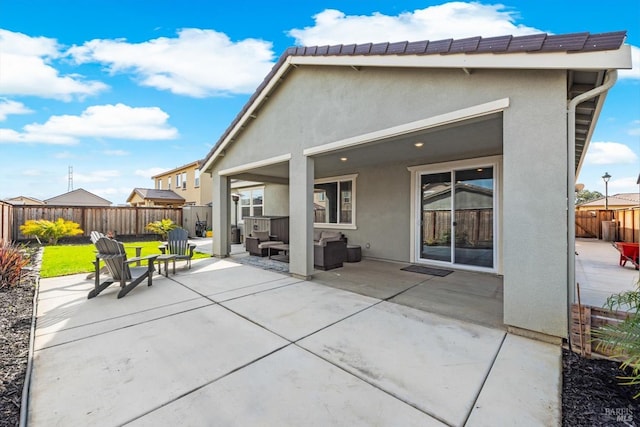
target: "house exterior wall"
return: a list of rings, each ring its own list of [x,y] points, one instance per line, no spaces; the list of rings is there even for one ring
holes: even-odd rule
[[[499,237],[503,246],[504,302],[504,319],[507,324],[556,336],[566,336],[567,261],[566,190],[567,147],[566,142],[566,71],[510,70],[474,70],[470,76],[460,70],[388,69],[364,68],[358,71],[346,68],[304,66],[293,71],[236,141],[216,163],[214,172],[291,153],[293,163],[304,149],[509,97],[510,104],[503,114],[503,163],[501,210],[495,214],[501,220]],[[392,164],[344,172],[358,174],[356,185],[356,230],[345,230],[351,243],[362,244],[364,256],[410,262],[411,173],[407,169],[408,164]],[[306,215],[307,207],[292,201],[289,216]],[[432,159],[422,164],[457,159],[453,152],[448,159]]]
[[[198,161],[185,166],[171,170],[153,177],[154,181],[154,188],[166,190],[171,189],[177,194],[185,199],[185,205],[206,205],[212,201],[212,182],[210,173],[201,173],[198,186],[195,185],[196,172],[200,165]],[[181,176],[186,172],[186,179],[183,185],[177,186],[178,179],[177,176]],[[169,189],[169,178],[171,178],[171,186]]]

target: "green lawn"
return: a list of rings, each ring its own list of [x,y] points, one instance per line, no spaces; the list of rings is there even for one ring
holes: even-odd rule
[[[84,245],[67,245],[45,246],[40,274],[40,278],[46,278],[81,273],[88,273],[94,270],[95,248],[94,244],[88,244]],[[155,241],[147,241],[143,242],[133,242],[124,244],[128,257],[135,257],[135,251],[134,247],[142,247],[141,256],[143,256],[161,253],[158,247],[161,242]],[[193,259],[206,258],[211,257],[208,253],[194,252]]]

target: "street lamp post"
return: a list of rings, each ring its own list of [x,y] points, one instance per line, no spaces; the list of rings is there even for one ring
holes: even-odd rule
[[[609,172],[605,172],[605,175],[602,176],[603,181],[604,179],[605,187],[605,210],[609,211],[608,210],[608,183],[611,177],[612,176],[607,173]]]
[[[240,196],[237,194],[232,194],[232,199],[235,205],[235,228],[233,238],[233,243],[235,244],[239,244],[240,242],[240,237],[238,229],[238,213],[237,209],[238,203]]]

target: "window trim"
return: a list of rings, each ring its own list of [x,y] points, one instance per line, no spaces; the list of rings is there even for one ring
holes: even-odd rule
[[[242,187],[234,188],[232,192],[239,194],[246,191],[250,192],[249,203],[250,215],[246,215],[249,217],[254,217],[254,207],[261,207],[263,213],[259,216],[264,216],[265,196],[265,186],[252,186],[250,187]],[[253,200],[253,191],[262,189],[262,205],[254,205]],[[242,210],[243,206],[240,198],[238,205],[238,213],[237,211],[238,219],[238,224],[244,224],[244,220],[245,216],[242,215]],[[247,207],[246,205],[243,207]]]
[[[352,174],[329,177],[317,179],[314,180],[314,190],[316,184],[324,184],[333,182],[338,183],[341,181],[351,181],[352,190],[351,191],[351,202],[352,207],[351,211],[352,219],[352,223],[349,224],[345,223],[320,223],[314,222],[314,228],[325,229],[338,229],[353,230],[357,229],[356,218],[357,195],[356,186],[358,174]],[[338,199],[341,200],[342,196],[338,193]],[[338,219],[341,215],[337,215]]]

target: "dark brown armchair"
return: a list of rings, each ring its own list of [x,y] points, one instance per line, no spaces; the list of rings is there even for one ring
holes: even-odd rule
[[[270,236],[268,232],[264,232],[254,232],[249,236],[245,237],[245,247],[248,252],[253,255],[264,257],[268,255],[268,250],[269,246],[276,244],[280,244],[285,243],[277,239],[277,236]]]
[[[337,240],[333,241],[327,241],[322,244],[318,243],[314,243],[314,267],[323,270],[327,270],[342,267],[347,258],[347,242],[344,240]]]

